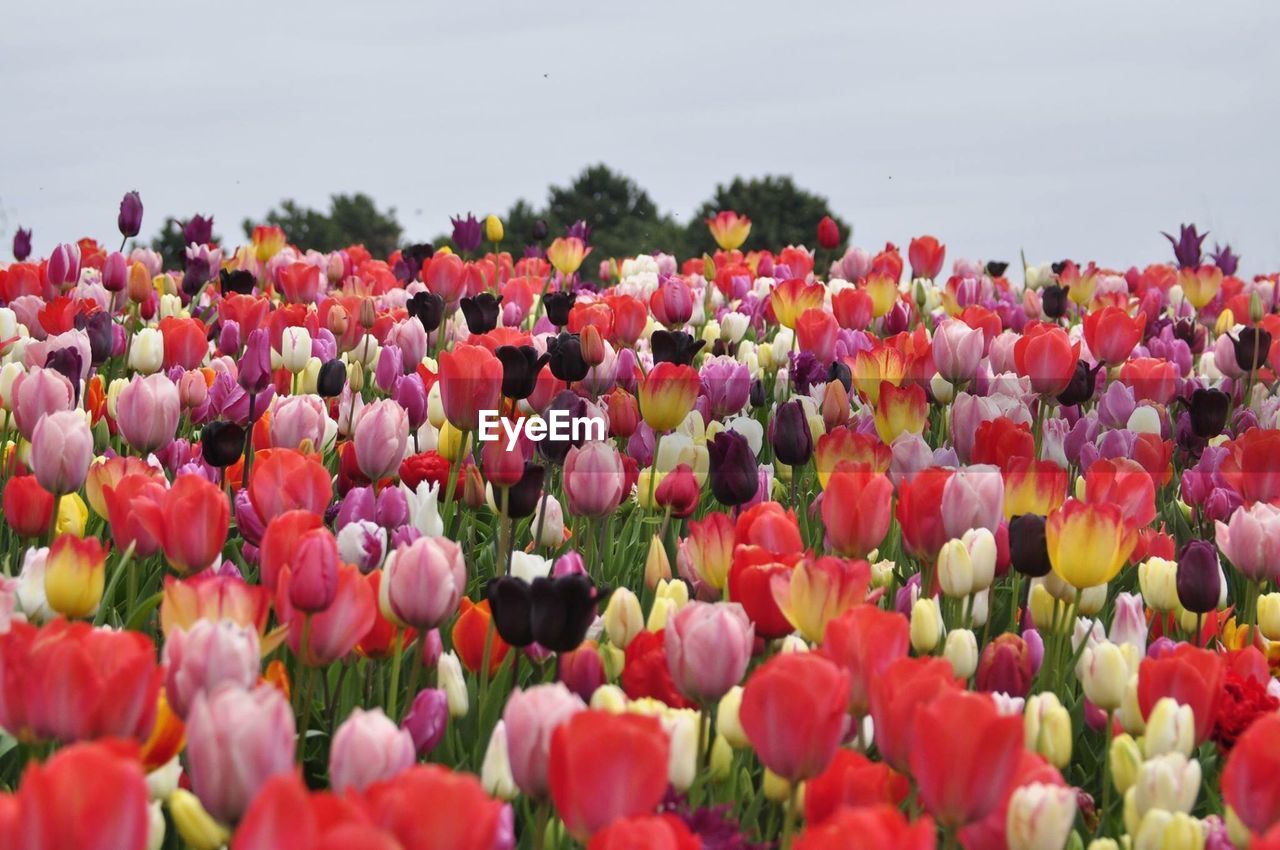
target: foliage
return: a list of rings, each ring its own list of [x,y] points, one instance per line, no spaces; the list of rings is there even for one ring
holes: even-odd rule
[[[370,197],[362,193],[352,195],[338,194],[331,196],[328,213],[302,207],[291,199],[283,201],[279,208],[269,211],[262,222],[246,219],[242,224],[246,237],[251,237],[254,226],[263,223],[279,226],[283,229],[289,241],[302,250],[333,251],[355,244],[362,244],[375,256],[384,258],[399,247],[402,231],[393,207],[382,213]]]

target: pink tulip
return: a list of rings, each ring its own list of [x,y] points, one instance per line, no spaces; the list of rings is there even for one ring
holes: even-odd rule
[[[50,253],[46,266],[46,273],[50,285],[56,289],[60,289],[70,284],[74,284],[79,279],[81,260],[81,253],[78,243],[61,243]]]
[[[426,758],[443,738],[448,726],[448,700],[446,692],[440,688],[427,688],[418,693],[401,725],[411,735],[417,756]]]
[[[1004,518],[1004,482],[999,468],[993,465],[979,464],[959,468],[944,484],[941,507],[944,528],[949,538],[960,538],[969,529],[984,528],[994,533]]]
[[[564,462],[563,477],[569,512],[581,516],[598,517],[608,515],[619,506],[624,496],[625,474],[620,454],[612,444],[594,441],[570,449]]]
[[[188,768],[193,790],[207,811],[221,823],[235,823],[267,780],[274,776],[291,772],[294,768],[296,730],[292,711],[286,698],[276,687],[264,684],[250,690],[231,684],[225,684],[210,694],[198,693],[190,709],[186,727]]]
[[[371,480],[376,482],[396,472],[404,458],[409,434],[409,422],[405,409],[392,399],[383,399],[365,406],[359,416],[354,430],[354,443],[357,463],[361,471]]]
[[[1216,520],[1216,542],[1223,553],[1240,572],[1253,581],[1261,581],[1280,576],[1280,508],[1260,501],[1248,508],[1240,507],[1235,510],[1227,524]]]
[[[272,447],[279,448],[302,449],[304,442],[309,442],[311,451],[319,450],[324,442],[328,417],[323,401],[316,395],[300,395],[279,398],[270,420],[270,435]]]
[[[448,538],[421,537],[409,544],[400,546],[388,557],[379,589],[379,602],[383,615],[393,621],[425,631],[441,626],[456,612],[466,588],[466,567],[461,548]]]
[[[938,372],[944,378],[953,383],[960,383],[972,380],[976,373],[983,354],[983,332],[979,329],[971,327],[959,319],[949,319],[941,324],[935,332],[932,342],[933,359]]]
[[[54,495],[64,495],[79,490],[84,483],[93,454],[93,436],[82,414],[72,410],[62,410],[43,417],[35,427],[31,440],[30,464],[39,484]]]
[[[754,628],[741,605],[734,603],[712,603],[694,601],[681,608],[668,623],[665,630],[665,646],[667,662],[673,680],[679,690],[689,699],[705,704],[717,701],[741,681],[751,657],[754,639]]]
[[[1113,617],[1108,639],[1117,644],[1127,644],[1133,646],[1140,657],[1146,654],[1148,628],[1143,597],[1137,593],[1121,593],[1116,596]]]
[[[60,411],[71,410],[73,406],[73,387],[67,378],[53,369],[34,368],[17,376],[13,383],[8,400],[13,411],[15,423],[23,437],[30,441],[37,425],[45,416]]]
[[[357,707],[337,729],[332,742],[329,759],[330,784],[334,792],[341,793],[348,789],[360,792],[373,783],[391,779],[412,766],[417,761],[413,739],[408,731],[398,727],[379,709],[367,711]]]
[[[185,719],[197,694],[213,692],[220,684],[231,683],[247,690],[258,681],[260,666],[260,647],[257,631],[225,619],[216,621],[201,619],[188,630],[176,627],[165,638],[163,658],[166,671],[165,692],[170,705],[178,716]]]
[[[335,536],[326,528],[322,527],[309,530],[300,536],[290,557],[287,587],[291,606],[307,614],[314,614],[325,610],[332,604],[337,592],[338,568],[338,551]]]
[[[562,723],[586,707],[585,703],[562,683],[535,685],[525,690],[515,689],[508,699],[502,718],[507,727],[510,765],[514,782],[526,796],[535,799],[544,799],[549,790],[547,773],[552,733]]]
[[[163,372],[145,376],[134,376],[121,392],[118,401],[117,421],[122,436],[131,447],[144,455],[165,447],[173,440],[181,412],[181,399],[176,385]]]

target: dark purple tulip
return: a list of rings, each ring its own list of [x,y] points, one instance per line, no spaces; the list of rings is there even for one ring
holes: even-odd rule
[[[1051,569],[1045,532],[1045,518],[1034,514],[1026,514],[1013,517],[1009,522],[1008,530],[1010,561],[1013,568],[1023,575],[1034,578],[1046,575]]]
[[[544,240],[547,237],[549,230],[547,223],[544,219],[536,219],[532,228],[531,234],[534,239],[538,241]]]
[[[32,233],[30,229],[25,229],[20,227],[15,233],[12,246],[13,255],[16,261],[23,262],[30,256],[32,248]]]
[[[588,415],[587,402],[571,390],[566,389],[557,394],[549,404],[544,414],[549,418],[553,410],[562,410],[566,412],[569,420],[584,418]],[[537,447],[539,454],[552,463],[562,464],[571,446],[581,446],[582,440],[580,434],[578,440],[565,440],[553,439],[549,436],[539,441]]]
[[[566,236],[570,238],[580,238],[584,244],[589,242],[592,227],[584,220],[580,219],[574,222],[566,231]]]
[[[248,295],[252,293],[257,281],[251,272],[243,270],[221,270],[219,274],[220,285],[223,295],[238,294]]]
[[[650,341],[654,364],[662,362],[670,362],[680,365],[691,365],[695,356],[706,344],[706,339],[696,339],[686,332],[680,331],[656,330],[651,336]]]
[[[139,193],[135,191],[130,191],[125,194],[120,204],[117,222],[119,231],[125,239],[137,236],[140,231],[143,214],[143,205]]]
[[[416,243],[402,249],[401,256],[407,267],[409,279],[416,278],[424,263],[434,255],[434,247],[429,243]]]
[[[1214,610],[1217,606],[1221,590],[1221,574],[1216,546],[1208,541],[1194,539],[1187,542],[1179,552],[1176,580],[1178,598],[1183,607],[1192,613],[1203,614]]]
[[[590,369],[584,358],[580,337],[576,334],[562,333],[557,336],[549,338],[547,342],[547,349],[550,370],[555,377],[570,384],[585,379]]]
[[[1272,340],[1270,333],[1260,328],[1254,327],[1247,327],[1241,330],[1237,338],[1233,340],[1235,357],[1238,367],[1245,372],[1250,372],[1266,364]]]
[[[758,466],[747,439],[742,435],[730,429],[716,435],[707,445],[710,463],[709,469],[712,491],[717,500],[728,506],[737,506],[750,501],[759,490]]]
[[[463,313],[469,330],[472,334],[481,335],[493,330],[497,325],[501,299],[489,292],[484,292],[472,297],[463,297],[460,302],[460,308]]]
[[[548,320],[558,329],[568,324],[569,314],[576,300],[575,294],[567,291],[557,291],[546,295],[543,302]]]
[[[445,690],[437,688],[428,688],[418,692],[401,726],[410,733],[418,758],[424,758],[430,754],[443,738],[448,726],[448,703]]]
[[[269,332],[262,327],[250,333],[245,348],[244,356],[240,359],[238,380],[240,385],[248,392],[257,393],[265,389],[271,382],[272,375],[271,362],[271,350]]]
[[[479,247],[483,239],[482,225],[471,212],[465,218],[459,216],[451,218],[453,228],[451,240],[456,250],[464,254],[470,253]]]
[[[80,391],[80,382],[84,365],[79,348],[68,346],[68,347],[49,352],[46,357],[45,367],[61,374],[68,379],[74,389],[76,402],[78,406]]]
[[[75,320],[75,326],[79,329],[85,331],[89,339],[92,365],[99,366],[110,356],[114,340],[112,314],[103,311],[99,311],[90,315],[78,314]]]
[[[214,220],[213,216],[205,217],[197,213],[183,225],[183,236],[185,244],[189,245],[193,243],[205,245],[213,243],[213,230]]]
[[[534,642],[553,652],[569,652],[577,648],[585,638],[588,629],[595,618],[599,596],[593,581],[587,575],[569,575],[555,578],[538,577],[532,582],[531,593],[530,625]]]
[[[1065,407],[1075,406],[1091,400],[1096,390],[1096,377],[1103,364],[1092,367],[1082,360],[1077,362],[1075,370],[1067,386],[1057,397],[1059,404]]]
[[[549,359],[549,355],[539,355],[533,347],[528,345],[516,346],[499,346],[495,353],[503,366],[502,393],[504,397],[519,400],[527,399],[535,389],[538,375]]]
[[[408,301],[406,305],[409,315],[418,319],[428,334],[438,331],[444,311],[444,300],[440,295],[424,291],[414,294]]]
[[[776,458],[789,467],[803,466],[813,454],[813,440],[804,408],[798,399],[794,399],[779,406],[770,425],[770,439]]]
[[[489,582],[487,589],[487,597],[497,633],[506,643],[521,649],[532,644],[534,640],[531,623],[532,598],[531,587],[525,580],[511,575],[503,575]]]
[[[1227,276],[1231,276],[1235,274],[1237,270],[1240,257],[1234,253],[1229,245],[1218,247],[1215,242],[1214,250],[1211,255],[1215,265]]]
[[[1064,287],[1057,284],[1051,284],[1043,289],[1041,293],[1042,309],[1046,316],[1053,319],[1061,318],[1065,314],[1068,303],[1068,287]]]
[[[513,519],[519,519],[532,516],[541,497],[545,475],[545,467],[531,463],[526,463],[524,473],[519,482],[508,488],[506,510],[509,517]]]
[[[344,362],[338,359],[331,359],[323,364],[319,371],[317,379],[317,394],[324,398],[333,398],[339,396],[346,383],[346,368]]]
[[[1191,427],[1196,436],[1206,440],[1217,436],[1222,433],[1226,423],[1230,398],[1226,392],[1216,389],[1197,388],[1192,394],[1189,405]]]
[[[216,420],[204,426],[201,432],[201,446],[203,459],[212,466],[221,468],[233,464],[241,456],[245,443],[245,430],[237,424],[224,420]]]
[[[1167,233],[1163,233],[1173,247],[1176,260],[1181,268],[1198,268],[1201,262],[1202,252],[1202,243],[1209,233],[1199,234],[1194,224],[1190,225],[1184,224],[1180,226],[1180,233],[1177,239]]]

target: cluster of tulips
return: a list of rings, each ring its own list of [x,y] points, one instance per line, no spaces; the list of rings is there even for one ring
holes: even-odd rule
[[[1206,254],[1194,226],[1170,237],[1176,261],[1120,271],[1065,261],[1039,266],[953,260],[935,237],[844,253],[833,221],[819,225],[816,248],[743,251],[751,222],[729,211],[707,222],[720,250],[704,257],[592,258],[587,224],[510,254],[499,219],[456,218],[450,247],[415,245],[377,259],[358,244],[329,254],[297,250],[277,227],[259,227],[243,247],[215,243],[210,218],[190,219],[181,268],[127,242],[141,227],[142,201],[131,192],[120,205],[121,251],[85,238],[31,258],[31,234],[19,230],[12,263],[0,266],[0,484],[6,523],[0,541],[0,848],[136,850],[679,848],[1246,849],[1280,847],[1280,435],[1278,275],[1242,277],[1229,247]]]

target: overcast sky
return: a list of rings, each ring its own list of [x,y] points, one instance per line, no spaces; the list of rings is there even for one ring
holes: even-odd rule
[[[518,197],[541,203],[550,183],[564,183],[588,163],[601,161],[629,175],[681,220],[733,175],[791,174],[800,185],[825,195],[868,248],[929,231],[948,243],[949,255],[1013,260],[1022,246],[1031,261],[1070,258],[1123,266],[1171,257],[1159,232],[1193,220],[1239,250],[1245,272],[1280,269],[1280,4],[1273,0],[1231,2],[966,0],[898,2],[524,0],[513,2],[219,0],[210,4],[153,0],[6,0],[0,10],[0,66],[5,117],[0,139],[0,257],[18,224],[33,228],[40,255],[55,242],[91,234],[112,243],[116,206],[125,190],[141,190],[149,236],[169,214],[213,213],[223,237],[238,240],[241,218],[260,215],[284,197],[323,207],[331,193],[361,191],[396,209],[410,239],[444,232],[450,213],[503,211]]]

